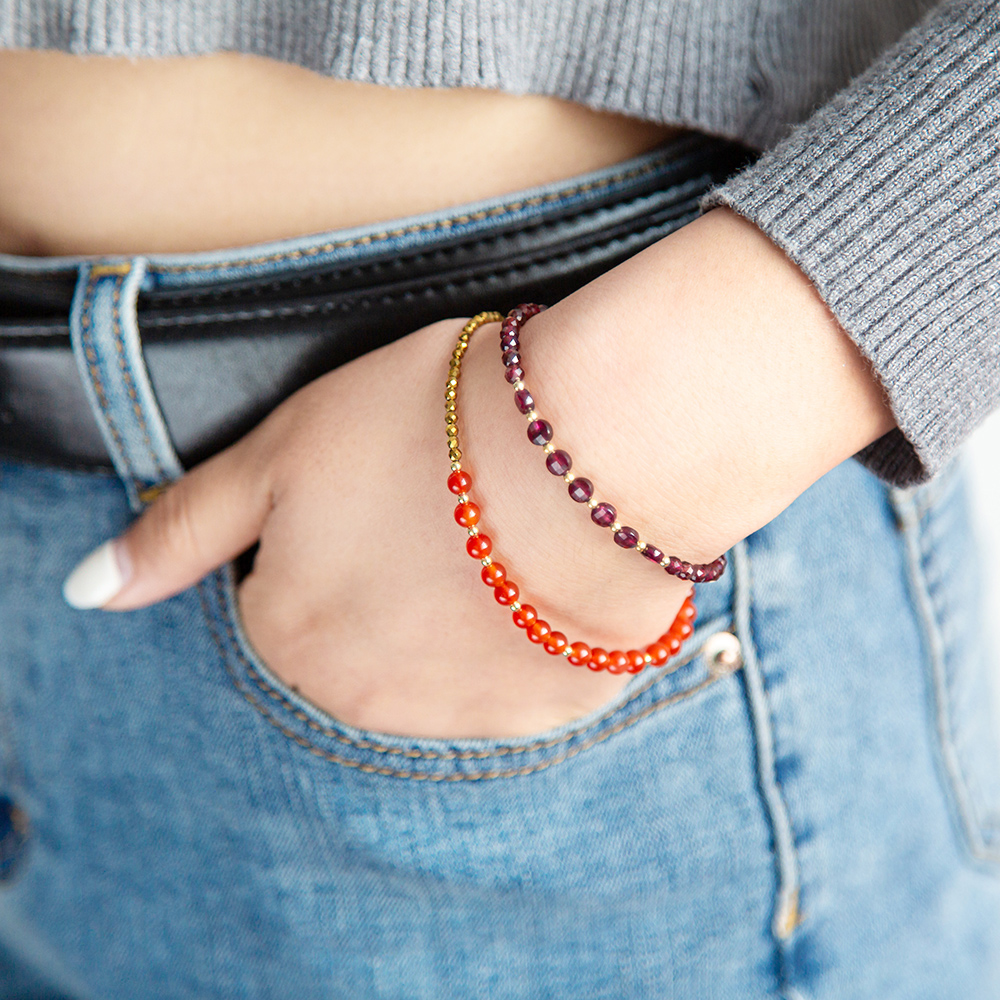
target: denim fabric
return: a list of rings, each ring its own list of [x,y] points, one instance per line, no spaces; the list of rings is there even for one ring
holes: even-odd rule
[[[83,379],[107,382],[93,396],[97,417],[117,428],[123,477],[0,462],[0,789],[30,817],[30,836],[0,889],[0,998],[394,998],[783,1000],[995,1000],[1000,994],[1000,753],[989,691],[989,651],[980,640],[976,558],[958,469],[915,491],[891,491],[852,461],[837,468],[732,553],[732,572],[698,591],[699,622],[676,671],[642,673],[611,704],[570,726],[516,741],[413,739],[351,729],[307,703],[261,664],[242,634],[228,568],[159,606],[126,614],[72,611],[61,601],[60,582],[79,557],[126,527],[150,477],[170,478],[172,450],[159,429],[155,396],[142,391],[142,360],[128,332],[128,282],[146,265],[129,262],[115,273],[80,272],[104,325],[88,341],[76,324]],[[724,630],[738,635],[743,668],[729,672],[705,654],[705,643]],[[205,255],[188,263],[233,268],[248,255]]]

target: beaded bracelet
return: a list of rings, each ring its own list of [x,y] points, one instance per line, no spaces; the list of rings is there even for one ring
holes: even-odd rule
[[[479,326],[504,319],[500,313],[486,312],[477,315],[466,324],[452,353],[445,393],[446,423],[451,471],[446,484],[458,501],[454,514],[456,522],[468,530],[467,553],[482,563],[481,575],[485,584],[493,588],[496,602],[511,609],[513,623],[525,632],[530,642],[540,644],[549,654],[566,656],[570,663],[597,671],[605,669],[614,674],[641,672],[647,665],[661,667],[680,650],[682,644],[692,633],[696,611],[691,591],[668,630],[642,650],[610,651],[581,642],[570,642],[564,633],[552,629],[548,622],[540,618],[533,605],[521,603],[519,586],[507,577],[505,567],[492,558],[492,540],[478,528],[482,510],[469,498],[473,477],[462,467],[457,420],[457,404],[461,362],[472,335]]]
[[[569,496],[578,503],[586,503],[591,511],[591,519],[599,526],[611,529],[614,542],[624,549],[634,549],[651,562],[661,565],[668,574],[697,583],[716,581],[725,572],[727,558],[723,555],[709,564],[693,564],[672,556],[667,556],[656,546],[642,540],[636,529],[619,523],[616,509],[612,504],[594,499],[594,485],[589,479],[571,474],[572,460],[569,454],[552,444],[553,428],[548,421],[540,417],[534,408],[534,399],[524,383],[524,371],[520,348],[520,329],[527,320],[544,310],[545,306],[527,302],[511,310],[501,324],[500,345],[506,380],[514,387],[515,406],[528,420],[527,436],[530,442],[542,447],[546,455],[545,464],[550,473],[562,477],[568,485]]]

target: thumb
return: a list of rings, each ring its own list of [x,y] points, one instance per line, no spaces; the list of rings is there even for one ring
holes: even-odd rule
[[[76,609],[126,610],[145,606],[173,595],[194,584],[208,572],[241,553],[258,539],[271,507],[271,487],[264,463],[259,458],[247,439],[198,466],[166,490],[121,537],[106,542],[87,556],[68,576],[63,587],[64,600]]]

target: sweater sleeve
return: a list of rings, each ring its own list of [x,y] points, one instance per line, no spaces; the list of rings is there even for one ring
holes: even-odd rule
[[[857,456],[877,474],[898,486],[918,482],[938,472],[973,428],[1000,402],[1000,0],[954,0],[942,4],[863,74],[756,163],[707,197],[704,207],[729,206],[761,228],[808,276],[844,329],[869,360],[890,401],[898,426]]]

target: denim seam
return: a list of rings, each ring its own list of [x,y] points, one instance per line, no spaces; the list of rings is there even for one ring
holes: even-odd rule
[[[734,597],[734,621],[743,649],[743,677],[755,744],[758,782],[771,829],[776,860],[777,894],[771,925],[772,933],[778,945],[782,986],[785,991],[795,989],[790,982],[787,953],[788,942],[802,922],[800,907],[800,868],[790,816],[777,773],[773,722],[762,671],[757,657],[752,635],[751,588],[751,567],[747,542],[743,541],[733,547]]]
[[[569,197],[607,188],[617,183],[653,173],[665,164],[666,158],[642,166],[614,174],[599,181],[576,185],[540,196],[524,199],[476,212],[384,231],[349,240],[333,241],[306,249],[226,261],[221,263],[178,265],[156,265],[155,270],[162,273],[188,273],[230,269],[238,267],[305,259],[335,250],[381,242],[411,234],[440,231],[471,222],[511,215],[524,208],[550,203]]]
[[[287,727],[241,681],[230,664],[225,645],[216,626],[219,622],[212,608],[204,580],[198,588],[204,614],[211,634],[230,678],[237,690],[268,722],[289,739],[323,759],[369,773],[419,780],[444,781],[478,780],[526,775],[564,761],[622,731],[658,710],[687,699],[714,683],[719,677],[713,674],[691,687],[655,702],[611,727],[585,740],[552,759],[517,768],[465,773],[437,774],[407,771],[391,767],[381,767],[344,757],[323,749]],[[356,749],[382,754],[434,760],[477,760],[551,748],[566,743],[596,728],[602,722],[624,709],[650,688],[659,679],[654,677],[647,685],[634,692],[630,698],[584,728],[550,741],[542,741],[523,747],[502,748],[495,751],[440,753],[432,751],[413,751],[354,740],[341,733],[323,729],[306,717],[304,721],[324,734]],[[261,678],[237,644],[231,622],[220,616],[230,647],[261,690],[301,720],[304,714]],[[221,573],[213,574],[217,600],[221,600]]]
[[[893,489],[890,493],[904,535],[909,580],[922,629],[933,696],[934,720],[940,759],[946,774],[946,786],[963,834],[962,841],[976,861],[1000,863],[1000,846],[995,848],[987,844],[975,818],[969,798],[968,783],[951,736],[951,716],[945,665],[946,654],[944,641],[924,570],[922,518],[929,508],[920,506],[914,496],[903,490]]]
[[[141,407],[130,368],[126,358],[120,311],[122,289],[124,284],[124,276],[116,276],[114,285],[112,319],[113,333],[118,362],[129,398],[138,422],[145,446],[161,481],[168,478],[158,455],[154,448],[142,407]],[[134,484],[138,490],[141,485],[133,473]],[[128,455],[125,460],[131,466]]]
[[[349,296],[338,302],[327,301],[272,309],[243,310],[231,312],[203,313],[182,316],[147,319],[143,321],[143,328],[192,326],[207,323],[250,321],[261,319],[300,317],[337,311],[347,312],[373,304],[390,304],[414,293],[402,291],[394,293],[386,293],[377,297]],[[484,267],[482,275],[429,281],[421,285],[418,297],[429,298],[450,287],[455,288],[472,285],[487,278],[507,278],[523,273],[540,262],[555,263],[568,259],[579,253],[578,248],[559,255],[541,254],[523,260],[516,266],[500,269]],[[604,250],[622,238],[615,237],[607,240],[587,244],[586,250]],[[643,238],[648,233],[662,227],[655,225],[638,232],[629,232],[628,238]]]
[[[138,487],[121,433],[114,418],[106,396],[98,362],[99,358],[93,343],[92,322],[93,300],[98,280],[92,270],[88,273],[80,319],[81,340],[94,391],[110,433],[117,446],[122,459],[128,468],[133,487]]]
[[[431,244],[417,246],[374,261],[361,259],[345,261],[341,267],[356,276],[399,264],[413,264],[434,256],[453,256],[462,252],[487,250],[507,236],[506,232],[490,231],[486,233],[474,233],[442,246]],[[658,194],[665,195],[664,191],[639,194],[610,204],[587,205],[576,211],[551,218],[542,217],[536,221],[520,225],[515,232],[518,237],[556,231],[571,223],[587,220],[603,212],[626,210]],[[224,289],[200,288],[196,286],[192,289],[170,287],[171,300],[218,298],[228,292]],[[303,282],[323,275],[293,272],[274,277],[266,283],[272,287],[296,281]],[[697,195],[674,201],[671,207],[678,208],[677,217],[698,213],[698,199]],[[675,187],[702,190],[692,180]],[[604,244],[582,242],[588,248],[601,246],[613,241],[607,239]],[[232,265],[226,263],[214,265],[221,270],[230,269]],[[534,260],[549,259],[548,255],[539,254]],[[661,203],[657,209],[661,211],[667,206]],[[648,232],[657,226],[651,226],[642,232]]]

